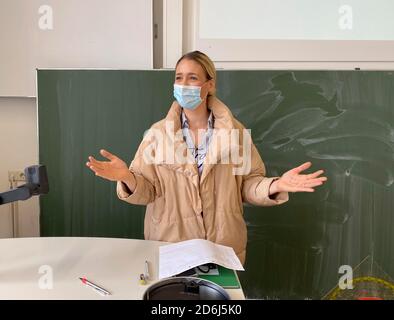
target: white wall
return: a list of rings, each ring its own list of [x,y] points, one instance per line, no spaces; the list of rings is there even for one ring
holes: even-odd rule
[[[0,96],[35,96],[35,68],[105,68],[128,69],[149,69],[153,67],[152,14],[152,0],[45,0],[0,0],[0,7]]]
[[[36,103],[34,98],[0,98],[0,192],[9,190],[8,171],[23,171],[27,166],[38,164],[38,149],[37,124]],[[19,216],[19,237],[39,236],[39,202],[37,197],[33,197],[28,200],[18,202]],[[11,204],[0,205],[0,238],[12,237]]]

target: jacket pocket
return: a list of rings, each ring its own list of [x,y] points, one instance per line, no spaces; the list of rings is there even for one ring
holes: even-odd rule
[[[237,210],[233,210],[227,211],[220,212],[220,216],[218,217],[216,223],[220,226],[217,230],[216,239],[221,243],[225,245],[233,247],[236,253],[242,252],[246,248],[247,238],[247,230],[245,221],[242,212]]]
[[[157,197],[153,204],[148,205],[146,213],[150,221],[154,224],[158,224],[162,221],[163,217],[165,214],[165,202],[164,197]]]

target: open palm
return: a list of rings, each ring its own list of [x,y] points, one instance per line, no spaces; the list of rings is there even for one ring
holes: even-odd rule
[[[300,173],[312,166],[312,162],[306,162],[299,166],[288,171],[282,175],[280,179],[277,179],[275,188],[276,192],[314,192],[313,188],[322,185],[326,180],[327,182],[327,177],[318,177],[325,171],[319,170],[310,174],[302,174]]]
[[[99,151],[101,155],[110,161],[102,161],[96,160],[93,156],[89,156],[89,160],[86,164],[95,174],[95,175],[111,181],[121,181],[129,172],[128,168],[125,162],[116,156],[106,150],[103,149]]]

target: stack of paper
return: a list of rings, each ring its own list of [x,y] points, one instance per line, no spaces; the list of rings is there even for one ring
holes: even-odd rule
[[[217,244],[207,240],[201,239],[194,239],[163,246],[159,247],[159,279],[170,277],[200,265],[210,263],[214,263],[229,269],[238,270],[244,270],[241,263],[235,253],[233,248]]]

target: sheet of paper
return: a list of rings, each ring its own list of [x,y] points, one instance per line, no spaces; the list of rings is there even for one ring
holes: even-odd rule
[[[194,239],[162,246],[159,249],[159,279],[170,277],[200,265],[208,263],[214,263],[229,269],[238,270],[244,270],[241,263],[235,253],[233,248],[217,244],[207,240],[201,239]]]

